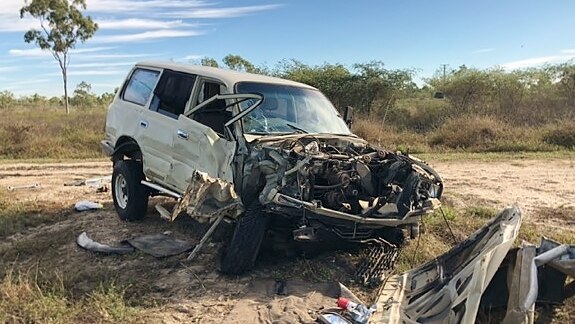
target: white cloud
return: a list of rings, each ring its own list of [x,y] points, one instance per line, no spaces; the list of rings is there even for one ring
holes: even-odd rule
[[[201,35],[204,33],[200,31],[190,30],[155,30],[153,31],[148,31],[140,33],[132,34],[109,35],[101,36],[96,35],[92,41],[94,43],[116,43],[137,42],[146,41],[169,38],[182,37],[188,37]]]
[[[104,68],[111,67],[126,66],[130,66],[134,64],[133,60],[132,62],[100,62],[84,63],[72,64],[68,67],[71,69],[82,68],[97,68],[101,67]]]
[[[102,12],[118,14],[119,13],[130,13],[146,11],[147,12],[152,12],[157,9],[165,9],[180,10],[186,8],[191,8],[207,6],[207,2],[199,0],[149,0],[145,1],[131,0],[87,0],[87,5],[88,11],[97,12]]]
[[[179,61],[194,61],[202,59],[205,55],[188,55],[176,60]]]
[[[17,71],[18,69],[17,67],[13,66],[4,66],[0,67],[0,73],[3,73]]]
[[[95,70],[69,70],[67,73],[68,76],[102,76],[117,75],[121,75],[126,74],[126,70],[118,70],[112,69],[106,70],[99,69]],[[52,73],[44,74],[44,76],[61,76],[61,72],[56,72]]]
[[[130,54],[113,53],[109,54],[87,54],[79,56],[75,56],[74,59],[76,61],[83,61],[98,60],[119,59],[142,58],[149,57],[153,57],[163,55],[160,53],[148,53]]]
[[[562,53],[567,54],[575,54],[575,49],[565,49],[561,51]]]
[[[10,56],[25,57],[44,57],[51,56],[50,52],[41,50],[40,48],[35,48],[31,49],[10,49],[8,52]]]
[[[233,7],[218,7],[219,2],[197,0],[87,0],[87,15],[91,16],[99,25],[101,29],[113,29],[117,30],[130,29],[171,29],[184,27],[197,26],[197,24],[191,24],[181,20],[193,18],[229,18],[242,16],[258,12],[276,9],[282,5],[276,4]],[[24,0],[3,0],[0,10],[0,32],[20,32],[40,27],[38,20],[29,17],[20,20],[19,12],[21,7],[25,5]],[[178,20],[149,19],[151,16],[169,18]]]
[[[40,28],[39,22],[33,19],[29,18],[20,19],[18,14],[0,14],[0,32],[17,32],[26,31],[32,28]]]
[[[115,30],[126,29],[171,29],[180,27],[185,27],[198,26],[198,24],[193,24],[185,23],[181,20],[175,20],[165,21],[161,20],[147,19],[130,18],[128,19],[100,19],[96,20],[100,29],[111,29]]]
[[[10,56],[23,57],[50,57],[53,55],[49,51],[45,50],[41,50],[40,48],[32,48],[30,49],[10,49],[8,52]],[[114,49],[114,47],[91,47],[93,48],[88,48],[72,49],[70,52],[71,54],[86,53],[98,52],[107,50]]]
[[[192,18],[196,19],[203,18],[230,18],[242,16],[258,12],[270,10],[275,9],[281,6],[277,4],[273,4],[271,5],[266,5],[250,6],[238,7],[216,8],[199,8],[188,10],[166,12],[159,15],[160,16],[178,18]]]
[[[88,76],[109,75],[122,75],[126,74],[126,70],[82,70],[76,71],[72,70],[68,72],[69,77],[70,76]]]
[[[569,60],[575,58],[575,53],[570,55],[556,55],[532,58],[514,61],[499,65],[503,68],[507,70],[519,69],[523,68],[534,67],[549,63],[555,63]]]
[[[2,6],[0,6],[0,14],[14,14],[19,16],[19,14],[20,8],[24,6],[25,4],[24,0],[3,0],[2,2]]]

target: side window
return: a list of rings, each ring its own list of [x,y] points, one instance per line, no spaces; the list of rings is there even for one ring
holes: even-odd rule
[[[123,93],[122,99],[129,102],[144,106],[147,102],[155,84],[158,78],[159,72],[157,71],[142,69],[136,69],[132,74]]]
[[[212,102],[194,114],[193,119],[211,128],[222,137],[226,131],[224,125],[232,116],[232,107],[226,107],[226,102],[223,100],[217,100]],[[226,89],[225,85],[215,82],[206,81],[201,84],[195,105],[199,105],[206,100],[218,94],[222,94],[226,92]]]
[[[161,77],[155,90],[150,109],[170,117],[176,118],[184,112],[187,103],[189,99],[196,79],[195,75],[167,70],[165,70]]]
[[[225,92],[226,88],[223,84],[212,82],[206,81],[201,83],[200,89],[197,100],[196,105],[200,104],[206,100],[214,96],[215,95],[221,94]]]

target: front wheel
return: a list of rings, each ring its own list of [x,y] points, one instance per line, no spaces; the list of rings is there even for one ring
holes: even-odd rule
[[[118,215],[121,220],[130,221],[140,220],[145,216],[148,206],[149,190],[140,182],[146,178],[143,173],[141,163],[133,160],[119,160],[114,165],[112,177],[112,193],[114,205]]]
[[[237,220],[233,235],[227,247],[223,249],[220,265],[220,271],[226,274],[235,275],[243,273],[253,268],[266,232],[268,219],[266,214],[261,210],[262,206],[258,203],[252,203],[246,210],[242,216]]]

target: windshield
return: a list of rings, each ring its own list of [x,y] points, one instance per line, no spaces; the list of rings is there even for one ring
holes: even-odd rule
[[[236,85],[236,93],[255,93],[262,94],[264,98],[262,103],[258,107],[242,118],[244,133],[257,134],[300,133],[316,133],[351,134],[345,123],[340,117],[332,104],[321,92],[311,89],[290,86],[249,82],[241,82]],[[242,111],[251,105],[250,100],[239,104]]]

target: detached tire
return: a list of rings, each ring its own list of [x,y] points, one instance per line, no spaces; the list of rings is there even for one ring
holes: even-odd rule
[[[262,210],[260,203],[254,203],[249,206],[241,217],[237,220],[233,235],[228,245],[223,249],[220,264],[220,271],[225,274],[234,275],[240,274],[252,269],[254,266],[264,238],[267,227],[267,215]]]
[[[112,195],[115,208],[120,219],[126,221],[133,221],[142,219],[146,213],[148,205],[149,191],[141,182],[145,177],[142,170],[142,166],[140,162],[132,160],[119,160],[114,164],[112,179]]]

